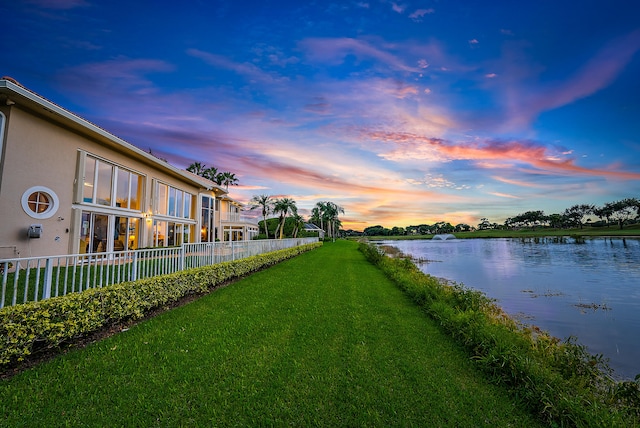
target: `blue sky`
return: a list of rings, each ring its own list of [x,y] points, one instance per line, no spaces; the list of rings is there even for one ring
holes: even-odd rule
[[[344,208],[343,226],[358,229],[377,224],[389,227],[445,221],[475,225],[485,216],[493,223],[532,209],[557,214],[575,203],[601,204],[628,197],[640,197],[640,1],[543,0],[524,2],[342,0],[338,1],[158,1],[26,0],[0,3],[4,29],[0,42],[0,75],[9,75],[25,86],[132,143],[186,169],[193,160],[236,173],[241,184],[231,188],[231,196],[245,202],[258,193],[295,199],[303,216],[319,201],[333,201]]]

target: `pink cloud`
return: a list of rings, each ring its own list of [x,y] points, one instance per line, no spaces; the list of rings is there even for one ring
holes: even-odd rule
[[[314,61],[330,64],[340,64],[348,54],[354,55],[361,59],[374,59],[384,64],[393,69],[397,70],[413,72],[419,72],[419,68],[407,66],[404,62],[394,55],[373,45],[370,43],[359,39],[347,38],[308,38],[298,44],[307,54],[310,59]]]
[[[610,85],[617,77],[640,49],[640,29],[610,42],[598,52],[583,66],[567,79],[546,84],[538,85],[527,85],[527,90],[516,79],[507,92],[508,109],[511,114],[510,121],[511,126],[521,126],[529,123],[537,117],[540,113],[566,105],[591,95]],[[517,73],[511,78],[531,78],[532,71],[519,74],[518,70],[522,71],[522,57],[516,57],[512,59]],[[538,72],[543,69],[538,67]]]
[[[479,161],[487,168],[489,164],[485,162],[500,162],[493,167],[503,167],[517,163],[527,164],[544,171],[559,174],[574,174],[598,176],[627,180],[635,180],[640,179],[640,173],[621,171],[617,168],[605,169],[599,169],[587,168],[576,165],[574,159],[561,160],[560,155],[552,152],[546,147],[534,142],[514,140],[510,141],[490,141],[454,143],[441,139],[400,132],[365,131],[362,137],[394,144],[395,148],[379,155],[385,159],[397,161],[421,159],[440,162],[445,162],[455,160],[464,160]]]

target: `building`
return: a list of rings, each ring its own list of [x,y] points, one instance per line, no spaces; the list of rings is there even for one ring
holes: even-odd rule
[[[171,165],[119,138],[20,85],[12,78],[2,77],[0,81],[0,258],[115,251],[148,247],[174,246],[186,243],[253,239],[258,233],[257,221],[239,216],[243,205],[227,196],[227,192],[213,182]]]

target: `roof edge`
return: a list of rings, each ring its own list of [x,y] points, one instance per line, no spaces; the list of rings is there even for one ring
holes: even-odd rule
[[[16,95],[37,104],[51,112],[58,115],[67,120],[71,121],[92,133],[96,134],[113,142],[145,158],[162,169],[167,169],[183,178],[208,190],[213,190],[218,187],[213,183],[210,185],[201,180],[194,179],[188,172],[161,160],[93,123],[45,98],[33,91],[20,84],[14,79],[8,76],[3,76],[0,80],[0,89],[6,89]],[[4,93],[10,97],[12,95]]]

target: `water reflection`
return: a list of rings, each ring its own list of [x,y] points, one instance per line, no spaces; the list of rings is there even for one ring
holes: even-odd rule
[[[393,245],[405,253],[429,262],[418,264],[423,271],[434,276],[446,278],[485,292],[488,296],[496,299],[506,312],[548,331],[555,336],[565,339],[573,335],[594,354],[604,354],[619,377],[632,378],[640,372],[640,343],[637,339],[640,326],[640,245],[639,239],[603,238],[582,240],[549,238],[536,240],[506,239],[485,239],[430,241],[385,241],[385,245]]]

